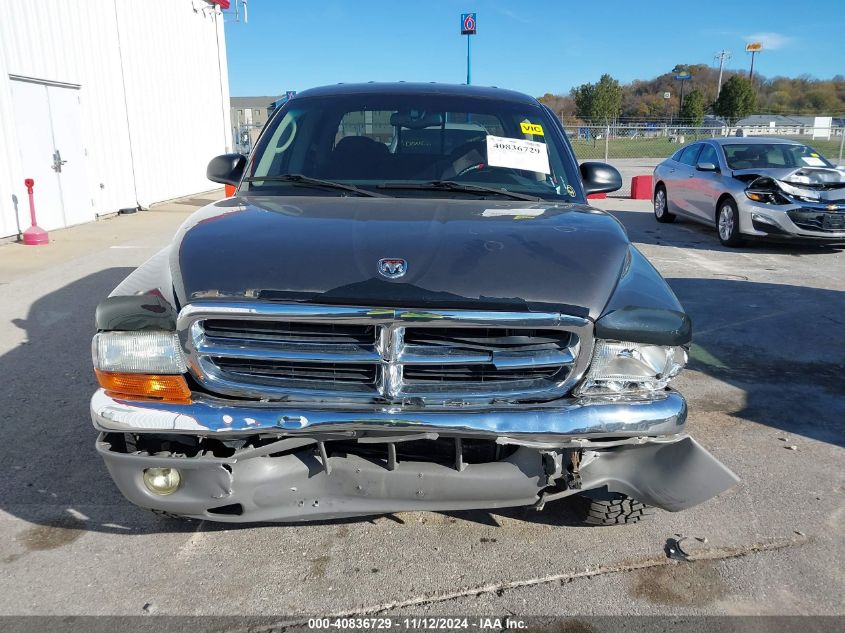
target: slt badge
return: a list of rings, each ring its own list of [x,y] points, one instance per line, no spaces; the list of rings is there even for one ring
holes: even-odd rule
[[[385,258],[378,261],[378,272],[383,276],[390,279],[395,279],[403,276],[406,274],[408,266],[406,260],[399,258]]]

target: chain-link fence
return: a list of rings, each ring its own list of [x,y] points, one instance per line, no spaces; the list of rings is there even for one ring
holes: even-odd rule
[[[752,138],[756,136],[781,137],[811,146],[823,156],[836,165],[845,164],[843,153],[845,146],[845,127],[816,128],[801,126],[775,128],[747,126],[733,127],[722,126],[696,127],[672,126],[652,123],[653,124],[638,125],[564,126],[578,160],[599,160],[608,162],[619,170],[623,178],[623,188],[611,195],[619,197],[629,197],[631,192],[631,177],[639,175],[650,175],[656,165],[686,144],[702,139],[741,136]]]

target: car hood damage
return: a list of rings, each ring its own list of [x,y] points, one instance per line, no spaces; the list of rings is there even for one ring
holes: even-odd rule
[[[836,169],[828,168],[801,167],[800,168],[766,169],[750,169],[733,171],[733,177],[748,183],[748,190],[767,191],[785,195],[797,202],[806,201],[811,201],[823,203],[845,201],[845,172]]]
[[[181,304],[224,298],[332,304],[468,309],[528,310],[549,308],[577,316],[598,318],[613,292],[628,259],[630,244],[623,227],[611,216],[588,206],[562,203],[491,200],[330,197],[241,197],[212,204],[188,219],[177,234],[170,262],[176,292]],[[378,261],[387,258],[405,259],[408,271],[399,278],[387,278],[379,273]]]

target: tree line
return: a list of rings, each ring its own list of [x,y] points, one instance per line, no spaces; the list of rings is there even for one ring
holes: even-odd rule
[[[732,122],[753,113],[836,116],[845,114],[845,77],[838,75],[829,80],[819,80],[806,75],[795,78],[775,77],[770,79],[757,75],[751,80],[741,71],[724,70],[721,92],[717,96],[718,70],[703,64],[690,65],[680,64],[671,71],[650,80],[637,80],[624,85],[608,74],[602,75],[598,82],[574,87],[567,96],[548,93],[538,99],[557,113],[565,123],[574,125],[580,123],[607,124],[628,120],[679,120],[690,125],[700,125],[706,114],[716,114]],[[673,78],[686,70],[692,79],[685,81],[683,107],[679,110],[681,83]],[[668,91],[670,99],[664,98]]]

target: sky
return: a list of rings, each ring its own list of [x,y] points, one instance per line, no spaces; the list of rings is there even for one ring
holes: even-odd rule
[[[625,83],[635,79],[649,79],[671,70],[678,63],[714,64],[714,55],[723,48],[733,54],[726,67],[747,70],[751,57],[743,50],[747,41],[762,41],[764,49],[755,59],[755,74],[794,76],[805,74],[825,79],[845,72],[845,50],[840,43],[845,27],[845,0],[817,0],[804,4],[784,0],[632,1],[577,2],[570,0],[316,0],[293,2],[286,0],[248,0],[248,23],[235,21],[234,1],[226,13],[225,24],[231,96],[271,95],[341,82],[409,80],[466,83],[466,36],[460,36],[460,13],[477,12],[478,33],[472,39],[472,84],[505,87],[538,96],[548,92],[565,94],[576,85],[597,81],[604,72]]]

